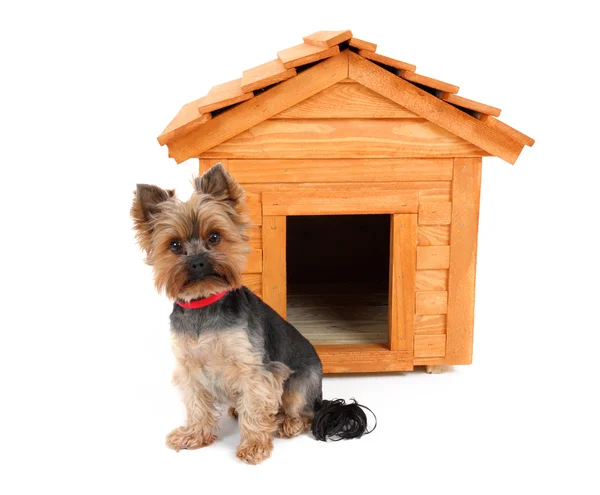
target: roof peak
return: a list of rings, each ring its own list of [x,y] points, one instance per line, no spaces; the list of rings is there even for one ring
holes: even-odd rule
[[[473,130],[463,133],[472,139],[462,137],[468,141],[473,139],[472,132],[488,136],[496,141],[506,141],[514,147],[534,144],[532,139],[496,119],[501,113],[500,109],[457,95],[460,87],[417,73],[415,65],[376,53],[377,45],[354,37],[350,30],[334,31],[319,31],[303,38],[303,43],[278,52],[276,59],[243,72],[241,78],[213,87],[206,96],[185,105],[158,138],[160,144],[169,146],[171,153],[179,162],[194,156],[197,147],[184,146],[185,150],[173,151],[186,141],[185,136],[200,137],[213,131],[220,124],[215,124],[215,119],[236,118],[240,116],[235,109],[248,104],[254,105],[259,97],[265,94],[275,96],[282,91],[274,91],[281,86],[288,88],[293,80],[315,67],[335,59],[344,60],[349,68],[349,53],[356,66],[361,59],[369,65],[363,65],[363,70],[381,70],[390,75],[385,79],[390,86],[399,86],[410,93],[412,89],[427,93],[428,106],[436,107],[436,111],[453,115],[465,128]],[[485,150],[513,163],[518,153],[499,154],[481,146]],[[451,119],[442,119],[440,126],[460,136],[456,131],[447,127],[457,127]],[[357,81],[387,97],[385,88],[375,89],[362,81]],[[221,138],[230,139],[230,132],[223,132]],[[418,111],[406,107],[419,115],[429,118]],[[345,77],[352,77],[348,69]],[[305,95],[304,99],[310,97],[313,93]],[[430,116],[434,113],[426,112]]]

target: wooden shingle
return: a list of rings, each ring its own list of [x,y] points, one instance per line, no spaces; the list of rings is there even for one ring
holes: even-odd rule
[[[361,49],[358,53],[361,56],[367,59],[389,66],[402,70],[411,71],[415,71],[417,66],[404,62],[388,57],[366,50]]]
[[[329,48],[325,47],[315,46],[304,43],[278,52],[278,57],[286,69],[308,64],[336,55],[340,53],[339,47],[337,45]]]
[[[441,99],[455,105],[484,114],[499,116],[501,112],[501,109],[471,100],[454,94],[443,92],[440,96]]]
[[[303,38],[304,43],[311,45],[323,47],[331,47],[339,44],[352,38],[352,33],[349,29],[344,31],[319,31]]]
[[[184,105],[175,117],[164,130],[158,138],[159,144],[164,145],[173,139],[190,132],[211,119],[211,113],[205,113],[202,114],[198,112],[198,102],[201,100],[197,100]]]
[[[253,97],[253,92],[248,92],[244,93],[241,88],[241,84],[242,78],[218,85],[213,87],[206,96],[197,101],[198,105],[197,110],[201,113],[211,112],[223,108],[245,101]]]
[[[172,155],[179,161],[190,155],[192,148],[199,152],[207,149],[192,142],[195,136],[204,143],[206,138],[216,146],[230,134],[226,129],[248,130],[250,121],[256,125],[271,116],[277,119],[340,118],[374,119],[423,117],[487,152],[513,163],[524,145],[532,146],[534,140],[496,119],[500,115],[501,109],[456,95],[459,87],[415,72],[417,66],[375,53],[378,45],[353,37],[351,30],[339,31],[319,31],[303,38],[304,43],[278,52],[278,58],[243,72],[243,77],[213,87],[206,96],[185,105],[158,138],[160,144],[168,144]],[[277,87],[287,81],[299,77],[297,69],[312,63],[321,67],[314,75],[329,71],[327,60],[340,54],[340,42],[344,50],[342,59],[336,62],[336,81],[343,83],[338,87],[324,90],[323,94],[308,93],[304,99],[291,98],[298,105],[291,109]],[[254,91],[261,91],[260,107],[266,106],[269,110],[242,122],[233,122],[249,112],[254,113],[256,107],[250,103],[241,114],[230,108],[254,98]],[[339,78],[340,62],[343,58],[346,65],[346,77]],[[214,111],[219,111],[218,123],[211,121]],[[280,115],[272,115],[272,108],[281,108]],[[360,64],[361,60],[371,65]]]
[[[371,52],[375,52],[377,47],[377,45],[376,44],[353,37],[352,37],[349,42],[349,46],[359,49],[366,50]]]
[[[434,89],[452,94],[459,92],[459,87],[442,81],[418,74],[417,74],[412,71],[407,70],[401,72],[400,77],[408,81],[423,85]]]
[[[244,71],[241,84],[241,88],[243,92],[255,91],[290,78],[296,75],[296,69],[292,68],[286,69],[280,60],[277,59]]]

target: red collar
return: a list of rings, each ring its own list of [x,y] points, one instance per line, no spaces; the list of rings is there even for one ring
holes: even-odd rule
[[[219,300],[227,294],[226,290],[215,294],[208,297],[194,300],[187,302],[177,300],[176,303],[181,307],[187,309],[195,309],[205,307]]]

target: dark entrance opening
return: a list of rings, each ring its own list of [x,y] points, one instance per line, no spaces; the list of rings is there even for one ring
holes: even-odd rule
[[[314,344],[388,343],[388,311],[390,243],[390,215],[329,215],[325,216],[288,216],[287,224],[287,319]]]

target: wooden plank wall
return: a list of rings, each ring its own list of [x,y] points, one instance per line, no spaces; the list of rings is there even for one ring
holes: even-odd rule
[[[395,352],[414,353],[414,365],[458,364],[470,362],[472,345],[474,280],[481,157],[488,154],[361,85],[351,82],[337,84],[199,155],[201,173],[219,160],[244,188],[253,225],[251,243],[252,249],[244,275],[244,283],[285,317],[286,308],[285,265],[285,215],[314,213],[311,206],[316,200],[324,214],[376,213],[383,209],[394,215],[393,225],[414,225],[414,236],[396,233],[398,239],[414,239],[414,270],[405,264],[405,259],[392,260],[391,272],[401,270],[413,277],[413,297],[406,296],[407,284],[401,286],[402,299],[391,293],[392,321],[398,322],[407,302],[414,310],[414,321],[404,320],[396,333],[390,328],[390,342]],[[393,369],[411,369],[406,362]],[[363,371],[377,371],[374,367],[365,365]],[[409,247],[402,256],[412,256]],[[346,370],[341,364],[331,369]]]
[[[425,198],[419,202],[417,236],[417,254],[415,282],[414,360],[414,365],[433,364],[442,364],[446,349],[446,333],[448,305],[448,272],[450,260],[450,236],[452,216],[452,205],[450,197],[446,199],[438,197],[433,199]]]
[[[228,158],[326,158],[330,157],[345,158],[433,157],[482,156],[485,152],[424,119],[418,118],[398,118],[394,119],[269,119],[249,129],[203,153],[200,157],[211,158],[219,157]]]
[[[446,364],[470,364],[472,359],[476,265],[477,244],[481,175],[481,158],[458,159],[454,160],[453,191],[453,206],[452,215],[450,265],[448,289],[448,302],[449,306],[447,326],[447,343]]]
[[[355,158],[462,157],[487,156],[488,153],[358,83],[337,83],[262,122],[203,152],[201,158],[291,159],[312,158]]]
[[[244,283],[260,297],[266,296],[266,300],[284,317],[286,312],[285,279],[285,218],[293,198],[326,198],[344,191],[344,201],[336,201],[335,209],[324,213],[339,214],[360,212],[360,199],[362,194],[367,204],[372,196],[405,198],[406,210],[399,208],[393,218],[399,241],[413,238],[415,254],[413,272],[402,257],[402,271],[411,274],[414,298],[407,295],[405,284],[396,288],[404,295],[400,298],[391,293],[392,307],[391,320],[396,325],[397,331],[390,327],[390,343],[395,349],[414,352],[414,365],[437,364],[444,362],[448,306],[448,277],[450,262],[450,243],[452,215],[452,178],[454,171],[454,160],[445,158],[387,159],[342,159],[296,160],[251,159],[225,158],[220,160],[245,190],[253,225],[251,243],[253,248],[244,276]],[[411,225],[414,221],[414,237],[400,235],[400,225]],[[401,320],[407,302],[413,309],[413,321]],[[203,171],[218,160],[201,159],[201,167]],[[290,200],[287,206],[281,208],[278,202],[286,198]],[[404,246],[404,258],[410,251],[410,246]],[[307,212],[296,208],[291,214]]]

